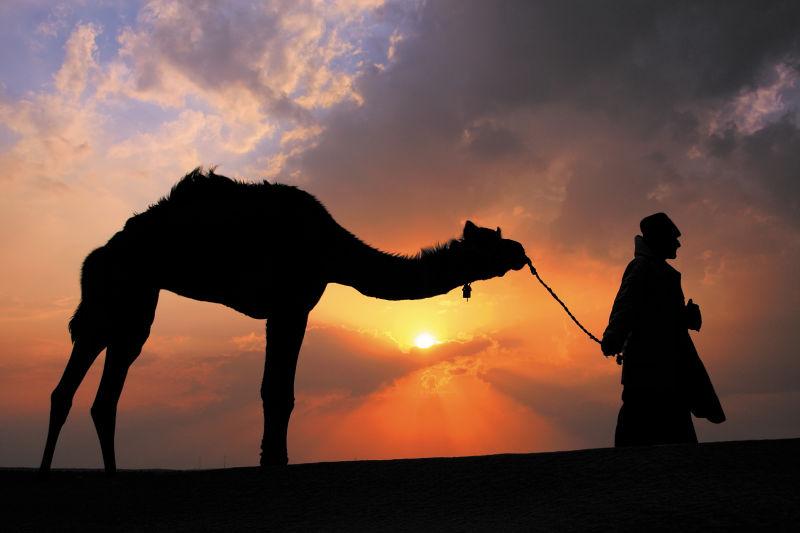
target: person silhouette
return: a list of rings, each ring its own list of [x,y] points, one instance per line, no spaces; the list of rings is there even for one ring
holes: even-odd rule
[[[665,213],[656,213],[640,220],[641,235],[635,237],[634,259],[627,266],[610,314],[609,322],[602,339],[601,350],[605,356],[622,353],[622,405],[619,412],[615,434],[616,447],[678,443],[698,443],[691,414],[718,424],[725,420],[725,415],[707,372],[697,353],[688,330],[700,331],[702,324],[701,308],[690,299],[686,304],[681,286],[681,274],[665,261],[677,257],[681,232]]]

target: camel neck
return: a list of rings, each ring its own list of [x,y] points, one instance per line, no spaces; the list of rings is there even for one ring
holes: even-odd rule
[[[349,244],[345,246],[338,258],[332,281],[353,287],[364,295],[389,300],[421,299],[443,294],[470,281],[469,276],[462,271],[463,262],[460,251],[460,244],[456,241],[431,249],[425,250],[414,256],[406,256],[387,253],[372,247],[353,237]]]

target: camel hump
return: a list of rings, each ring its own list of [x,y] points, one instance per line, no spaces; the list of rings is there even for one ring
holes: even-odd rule
[[[311,194],[294,186],[263,181],[247,182],[236,180],[197,168],[186,175],[173,187],[170,193],[142,213],[136,214],[127,220],[123,229],[109,241],[107,246],[133,263],[141,262],[141,257],[149,256],[171,257],[178,250],[203,250],[211,246],[232,247],[234,242],[240,242],[242,249],[249,248],[246,243],[274,239],[281,242],[290,239],[304,241],[309,240],[330,242],[338,226],[323,205]],[[140,267],[147,270],[154,265],[145,261]]]
[[[215,216],[219,217],[231,212],[239,214],[263,203],[264,195],[274,187],[267,182],[249,183],[236,180],[214,173],[213,169],[206,172],[199,166],[187,174],[174,185],[169,193],[142,213],[134,214],[126,223],[124,228],[126,236],[147,235],[155,228],[162,231],[179,219],[183,221],[192,220],[201,215],[205,217]]]
[[[276,204],[290,204],[285,207],[308,214],[323,212],[327,214],[327,209],[311,194],[292,185],[273,183],[267,181],[249,182],[232,179],[215,173],[213,168],[206,172],[200,166],[187,174],[171,188],[170,193],[151,206],[144,212],[130,218],[125,229],[133,229],[141,223],[150,223],[165,213],[178,211],[182,212],[208,209],[207,214],[225,215],[226,210],[233,210],[236,215],[251,211],[262,212],[266,209],[274,208]]]
[[[242,184],[222,175],[215,174],[213,168],[205,173],[201,167],[197,167],[186,175],[174,185],[169,194],[168,199],[173,202],[190,202],[213,195],[229,193]]]

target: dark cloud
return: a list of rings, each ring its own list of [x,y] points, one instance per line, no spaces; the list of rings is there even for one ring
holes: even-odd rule
[[[800,174],[800,131],[797,113],[793,111],[785,114],[777,120],[753,132],[742,131],[734,125],[730,125],[723,131],[708,137],[706,144],[709,154],[714,157],[723,168],[727,167],[738,174],[755,189],[751,198],[755,200],[768,211],[785,218],[795,223],[800,222],[800,202],[797,197],[800,192],[800,183],[797,179]]]
[[[478,157],[485,158],[496,158],[508,155],[513,155],[525,149],[518,135],[506,128],[489,125],[482,125],[468,130],[469,138],[468,144],[470,152]]]
[[[710,135],[706,140],[706,146],[710,155],[714,157],[724,158],[731,154],[737,144],[737,130],[734,126],[730,126],[720,133]]]
[[[388,384],[419,366],[420,362],[407,353],[403,353],[392,343],[384,341],[338,328],[316,328],[309,331],[305,338],[297,373],[297,390],[302,393],[319,394],[330,392],[342,392],[348,395],[362,396],[374,391],[383,385]]]
[[[800,162],[800,131],[796,115],[786,115],[779,121],[769,125],[742,139],[742,151],[747,168],[765,188],[780,214],[791,219],[796,223],[800,221]]]
[[[628,114],[640,121],[642,112],[654,113],[662,124],[665,113],[681,115],[677,105],[730,96],[742,88],[757,86],[765,68],[776,61],[798,56],[796,28],[800,22],[800,10],[794,2],[770,2],[768,6],[746,2],[673,2],[665,4],[574,2],[551,1],[487,3],[486,2],[428,2],[410,39],[400,44],[397,62],[387,71],[365,76],[360,85],[366,100],[365,114],[398,118],[396,126],[414,127],[417,118],[439,131],[460,133],[462,125],[472,119],[501,110],[565,101],[584,109],[599,108],[614,113]]]
[[[701,169],[690,152],[706,135],[709,110],[722,109],[743,92],[774,83],[773,67],[780,63],[796,69],[800,46],[795,32],[800,22],[800,6],[793,2],[677,2],[654,4],[635,2],[450,2],[427,2],[397,47],[395,61],[385,69],[368,69],[357,82],[365,104],[333,112],[318,146],[293,163],[314,181],[310,187],[347,223],[354,211],[375,221],[374,232],[391,237],[403,231],[411,207],[433,227],[510,198],[536,212],[559,211],[551,236],[564,245],[606,249],[611,239],[653,210],[684,210],[687,190],[693,190],[697,202],[702,194],[720,194],[715,178],[732,173],[726,159]],[[562,178],[566,196],[542,199],[529,191],[552,186],[554,162],[568,160]],[[705,145],[718,157],[730,149],[724,133],[714,133]],[[764,170],[774,164],[788,174],[791,162],[765,152]],[[391,197],[394,202],[375,205],[365,199]],[[656,151],[660,160],[647,159]]]
[[[505,394],[539,414],[553,421],[556,426],[569,432],[583,445],[590,443],[594,446],[610,445],[613,441],[613,429],[619,404],[602,400],[611,388],[609,382],[613,379],[608,376],[594,379],[590,382],[577,383],[573,386],[550,382],[521,375],[512,371],[500,368],[493,368],[482,374],[481,378],[499,391]]]

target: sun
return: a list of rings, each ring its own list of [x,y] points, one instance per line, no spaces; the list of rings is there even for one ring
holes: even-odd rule
[[[425,349],[429,348],[437,343],[436,339],[429,333],[425,332],[418,334],[414,342],[418,348]]]

